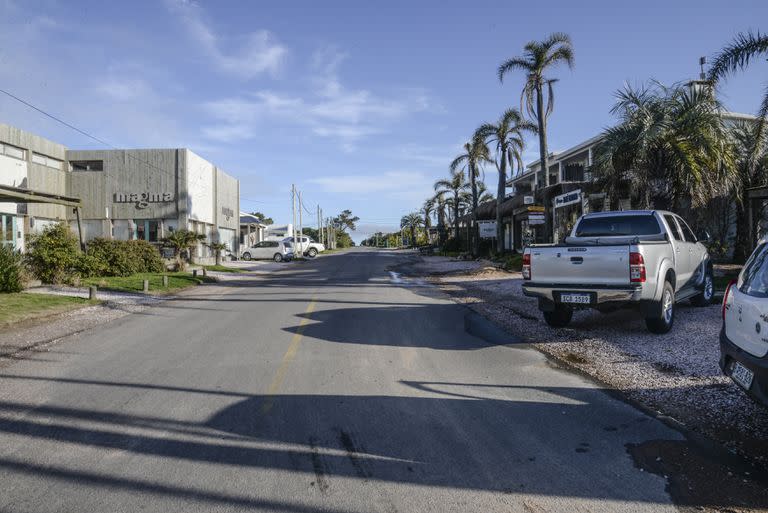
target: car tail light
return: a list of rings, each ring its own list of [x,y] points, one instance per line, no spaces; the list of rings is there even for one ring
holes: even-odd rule
[[[630,252],[629,258],[630,270],[630,283],[644,283],[646,280],[646,269],[644,263],[644,259],[641,253],[635,252]]]
[[[530,253],[524,253],[522,261],[522,273],[523,279],[527,280],[531,280],[531,257]]]
[[[725,314],[728,307],[728,301],[732,286],[736,285],[736,280],[731,280],[727,285],[723,299],[722,308],[722,316],[723,322],[725,319]]]

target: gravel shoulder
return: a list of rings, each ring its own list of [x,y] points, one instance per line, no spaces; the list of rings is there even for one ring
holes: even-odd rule
[[[400,269],[407,274],[426,276],[456,301],[466,305],[515,335],[521,336],[539,350],[621,392],[630,399],[659,414],[675,420],[692,432],[700,433],[745,456],[762,467],[768,467],[768,411],[748,399],[730,379],[722,375],[718,366],[719,352],[720,306],[694,307],[685,302],[679,305],[673,331],[661,336],[647,332],[642,318],[635,312],[623,310],[605,315],[595,311],[578,311],[568,328],[554,329],[545,324],[534,299],[522,296],[522,276],[493,268],[489,262],[447,262],[439,257],[419,259]]]

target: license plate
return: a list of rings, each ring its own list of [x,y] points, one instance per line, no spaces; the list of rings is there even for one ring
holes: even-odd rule
[[[734,362],[731,371],[731,377],[734,381],[745,389],[749,390],[754,376],[753,372],[738,362]]]
[[[570,293],[566,294],[560,294],[560,301],[563,303],[586,304],[591,304],[591,299],[590,294],[578,293]]]

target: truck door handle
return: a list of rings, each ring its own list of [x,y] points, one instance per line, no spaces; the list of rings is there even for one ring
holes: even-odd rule
[[[583,257],[579,257],[573,256],[574,257],[570,257],[570,261],[574,264],[582,264],[583,262]]]

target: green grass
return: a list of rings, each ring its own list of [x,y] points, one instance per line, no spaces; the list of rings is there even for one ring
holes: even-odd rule
[[[224,265],[207,265],[203,267],[208,271],[222,272],[235,273],[242,272],[242,270],[236,268],[228,267]]]
[[[212,278],[208,277],[204,277],[200,274],[194,278],[190,272],[170,272],[169,273],[140,273],[125,277],[99,277],[83,279],[80,283],[84,286],[96,286],[101,289],[112,290],[126,292],[143,292],[143,280],[149,280],[149,291],[156,293],[161,292],[174,291],[207,282],[216,281]],[[169,287],[163,287],[162,279],[164,274],[169,277]]]
[[[0,298],[0,328],[20,321],[42,317],[98,303],[98,301],[90,301],[86,299],[66,296],[30,293],[1,293]]]

